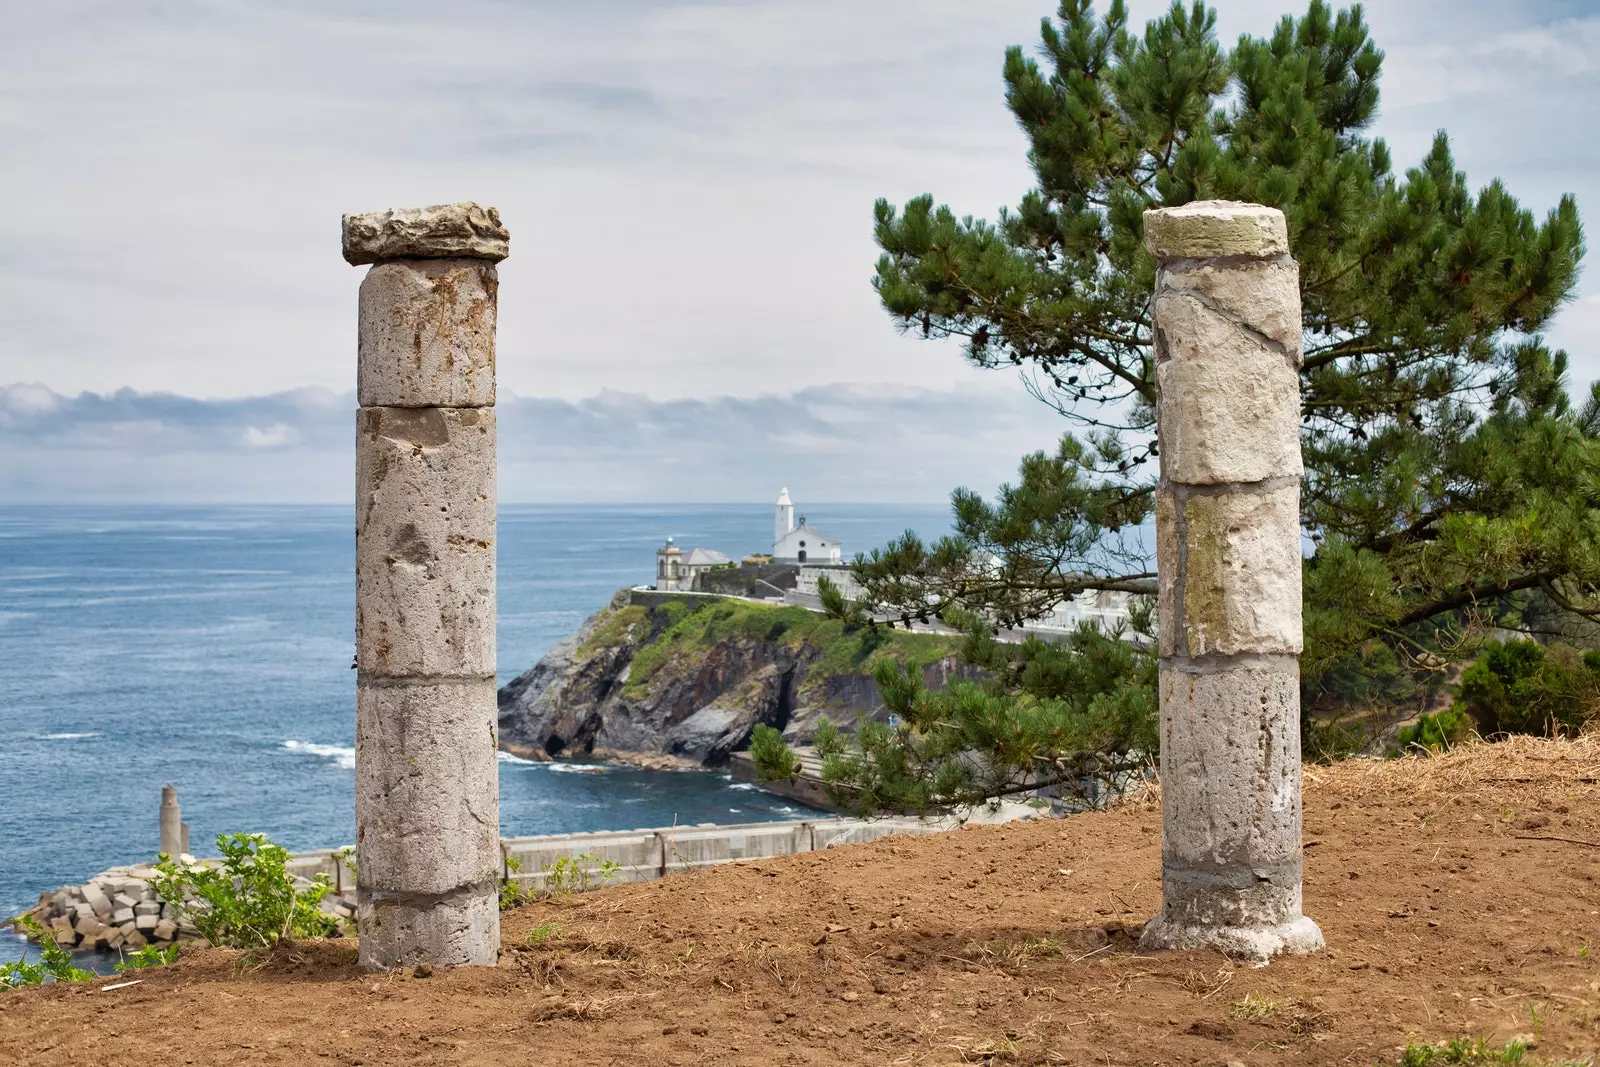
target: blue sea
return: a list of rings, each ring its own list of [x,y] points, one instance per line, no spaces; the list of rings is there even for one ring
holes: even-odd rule
[[[222,832],[261,831],[293,850],[339,846],[353,841],[353,522],[350,507],[0,507],[0,839],[0,915],[35,904],[38,896],[111,866],[151,860],[157,848],[159,789],[173,782],[198,855]],[[502,684],[529,667],[624,587],[652,580],[655,550],[669,534],[683,547],[714,547],[735,558],[770,547],[771,507],[751,506],[505,506],[499,514],[498,661]],[[627,768],[522,762],[501,756],[501,832],[507,836],[697,823],[780,820],[813,814],[714,772],[652,772]],[[842,541],[847,554],[879,546],[909,527],[930,538],[948,530],[947,506],[810,505],[809,518]],[[0,936],[0,959],[16,956],[16,942]]]

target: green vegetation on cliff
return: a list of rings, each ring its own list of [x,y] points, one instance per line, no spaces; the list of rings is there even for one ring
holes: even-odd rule
[[[828,678],[851,674],[873,675],[882,662],[920,669],[956,652],[955,637],[902,631],[851,629],[842,622],[794,605],[777,606],[732,599],[685,597],[646,606],[634,604],[616,607],[599,622],[575,655],[581,661],[628,638],[638,642],[625,686],[630,695],[642,692],[665,663],[692,663],[723,643],[739,641],[774,643],[796,652],[808,645],[819,655],[807,671],[802,691],[818,686]]]

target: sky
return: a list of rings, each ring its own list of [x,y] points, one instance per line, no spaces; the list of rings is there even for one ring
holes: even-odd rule
[[[1034,46],[1048,0],[836,0],[418,2],[403,0],[58,0],[12,7],[0,46],[0,189],[0,421],[0,499],[346,499],[359,276],[338,254],[341,213],[469,199],[497,206],[512,233],[512,257],[501,265],[499,366],[502,434],[534,451],[502,462],[502,499],[709,500],[767,498],[780,467],[812,477],[811,500],[939,500],[957,483],[988,491],[1062,428],[1009,377],[965,367],[954,347],[900,337],[872,293],[871,203],[930,192],[959,212],[991,217],[1029,187],[1024,140],[1004,106],[1000,67],[1006,45]],[[1417,160],[1441,126],[1474,187],[1496,176],[1540,215],[1571,191],[1583,210],[1600,201],[1600,0],[1376,0],[1365,11],[1385,60],[1379,122],[1400,169]],[[1577,385],[1600,376],[1600,282],[1586,274],[1577,301],[1558,316],[1551,339],[1571,351]],[[1231,0],[1218,6],[1221,40],[1268,32],[1289,0]],[[702,472],[689,480],[641,476],[664,459]],[[946,442],[951,424],[971,428],[968,448]],[[1130,4],[1137,25],[1159,5]]]

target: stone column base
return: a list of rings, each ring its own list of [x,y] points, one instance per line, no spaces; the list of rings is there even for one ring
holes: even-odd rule
[[[1195,923],[1171,922],[1159,915],[1148,922],[1140,939],[1140,950],[1180,950],[1200,948],[1213,948],[1227,955],[1247,960],[1261,966],[1278,954],[1303,955],[1320,949],[1325,943],[1318,924],[1305,915],[1277,924],[1226,926]]]
[[[359,964],[362,970],[375,971],[414,966],[425,962],[434,966],[493,965],[497,962],[499,931],[497,886],[493,882],[472,892],[464,892],[439,898],[419,894],[404,899],[386,899],[365,888],[358,888]]]

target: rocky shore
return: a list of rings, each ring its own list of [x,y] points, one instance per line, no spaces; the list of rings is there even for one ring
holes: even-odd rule
[[[921,670],[926,686],[938,689],[952,677],[972,672],[955,660],[953,638],[905,631],[846,632],[840,624],[801,607],[701,596],[662,600],[658,594],[638,604],[626,589],[533,667],[499,690],[500,747],[524,758],[579,756],[620,761],[657,769],[725,765],[732,753],[746,749],[755,724],[778,727],[790,743],[807,744],[823,716],[844,728],[885,713],[872,673],[885,659]]]

